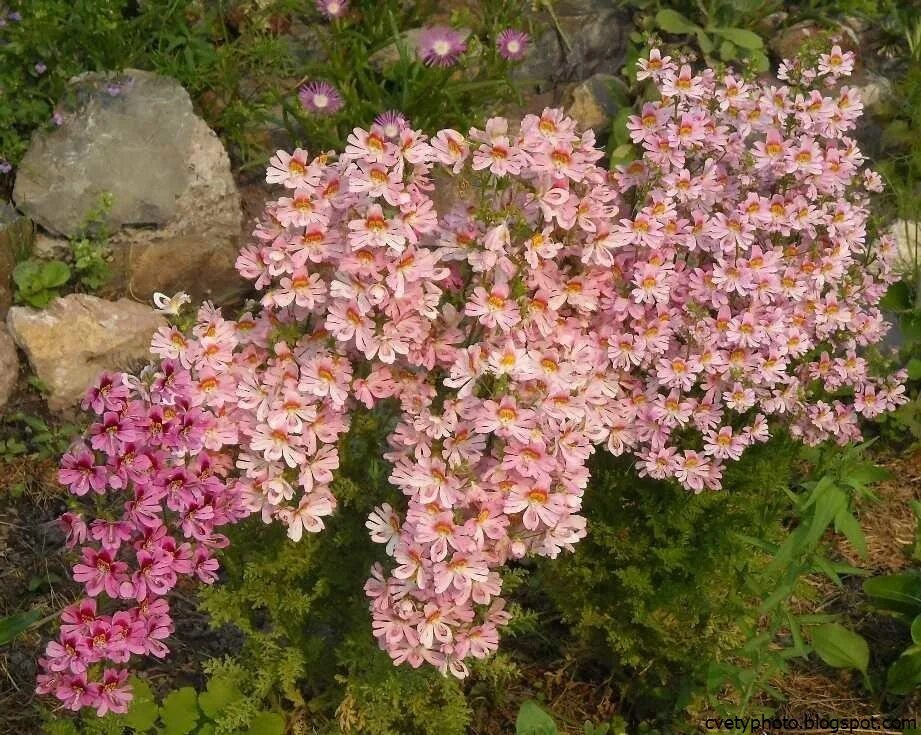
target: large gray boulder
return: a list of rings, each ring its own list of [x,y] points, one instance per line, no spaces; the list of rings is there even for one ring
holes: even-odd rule
[[[61,410],[75,405],[102,370],[131,370],[150,359],[149,346],[153,332],[166,321],[151,308],[128,299],[109,301],[85,294],[72,294],[54,300],[45,310],[37,310],[26,307],[12,307],[7,316],[7,326],[15,342],[24,351],[35,374],[48,390],[48,406],[53,410]]]
[[[241,232],[240,199],[222,143],[204,121],[195,114],[188,93],[176,80],[132,68],[120,74],[88,73],[71,80],[69,98],[75,100],[56,129],[37,133],[18,170],[13,196],[20,209],[53,236],[68,238],[82,233],[88,214],[98,207],[103,194],[113,197],[105,222],[113,252],[115,287],[145,299],[155,291],[187,290],[197,297],[220,298],[241,287],[233,268]]]

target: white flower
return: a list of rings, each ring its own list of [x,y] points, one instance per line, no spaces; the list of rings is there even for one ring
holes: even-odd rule
[[[155,292],[152,298],[157,312],[169,315],[178,315],[184,304],[191,302],[191,297],[187,294],[183,292],[179,292],[171,297],[159,292]]]

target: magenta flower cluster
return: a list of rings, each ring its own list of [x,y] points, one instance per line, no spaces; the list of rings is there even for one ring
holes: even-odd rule
[[[877,304],[892,277],[893,241],[867,239],[868,192],[881,187],[849,135],[862,109],[855,91],[839,84],[851,59],[836,49],[812,71],[785,64],[783,86],[694,72],[655,51],[640,63],[639,78],[651,78],[660,95],[628,123],[644,158],[608,173],[592,136],[556,109],[525,117],[518,126],[498,117],[467,133],[444,129],[429,139],[393,113],[367,130],[355,128],[342,154],[276,153],[266,178],[286,191],[268,207],[236,266],[262,292],[260,313],[229,322],[205,306],[190,338],[174,327],[161,329],[152,346],[162,362],[158,371],[98,386],[88,400],[100,418],[89,433],[88,446],[67,456],[61,478],[77,493],[127,494],[124,517],[116,521],[72,522],[74,539],[94,539],[75,572],[90,596],[132,601],[130,631],[91,655],[96,609],[76,634],[69,626],[48,650],[41,687],[74,705],[116,708],[123,694],[100,706],[101,691],[122,674],[110,669],[92,686],[84,678],[98,656],[120,663],[128,652],[162,654],[145,616],[156,606],[160,632],[169,632],[163,597],[182,574],[213,578],[214,527],[254,512],[285,525],[292,540],[319,529],[336,504],[328,486],[338,465],[337,444],[358,404],[371,409],[385,402],[400,412],[384,455],[393,467],[390,479],[406,496],[406,508],[377,507],[366,524],[390,561],[374,567],[367,586],[374,635],[393,660],[466,676],[469,660],[492,654],[506,621],[500,571],[509,560],[570,550],[587,532],[580,505],[589,481],[587,462],[596,448],[635,455],[640,474],[677,481],[692,492],[720,489],[723,468],[780,424],[807,443],[857,440],[860,416],[873,417],[905,401],[900,375],[873,379],[859,350],[881,338],[886,328]]]

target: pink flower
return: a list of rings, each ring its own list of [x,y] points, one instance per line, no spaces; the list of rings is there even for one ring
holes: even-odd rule
[[[466,50],[466,43],[462,34],[452,28],[441,26],[425,28],[419,36],[417,50],[419,57],[426,65],[433,66],[450,67],[457,63],[458,59]]]
[[[497,36],[496,43],[499,54],[504,58],[511,61],[517,61],[523,58],[527,54],[530,41],[528,34],[519,30],[508,28],[503,31]]]
[[[333,115],[341,109],[344,103],[340,94],[336,88],[327,82],[323,81],[313,81],[299,88],[298,96],[303,108],[317,115]]]

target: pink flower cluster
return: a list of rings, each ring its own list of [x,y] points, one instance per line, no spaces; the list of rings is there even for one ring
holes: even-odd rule
[[[128,671],[121,667],[133,654],[163,657],[169,652],[164,642],[174,629],[166,596],[185,577],[208,583],[215,581],[218,563],[212,554],[228,540],[215,529],[248,515],[241,489],[228,475],[233,460],[219,449],[236,441],[234,426],[210,408],[207,374],[226,367],[221,356],[231,354],[226,342],[214,353],[208,349],[219,337],[203,334],[195,341],[176,334],[176,341],[198,347],[194,369],[170,358],[144,371],[139,378],[103,373],[82,404],[96,416],[85,437],[63,456],[57,479],[76,496],[93,495],[106,510],[89,523],[78,513],[66,513],[61,519],[68,547],[81,546],[80,561],[72,568],[75,581],[82,583],[87,597],[63,610],[59,639],[49,643],[41,663],[38,692],[54,694],[67,708],[95,707],[99,715],[126,711],[130,696],[126,683]],[[102,614],[96,603],[105,597],[113,602],[114,612]],[[205,327],[219,330],[222,323],[216,313]]]
[[[506,562],[532,554],[554,557],[586,535],[586,521],[579,513],[594,448],[635,455],[641,475],[674,479],[693,492],[720,489],[723,466],[769,436],[772,420],[807,442],[856,440],[859,416],[872,417],[904,401],[900,375],[872,379],[858,349],[880,339],[886,328],[876,304],[891,280],[892,241],[867,242],[867,193],[880,187],[848,133],[862,110],[855,92],[836,83],[851,61],[835,51],[808,75],[789,66],[786,87],[694,72],[653,50],[637,76],[651,79],[661,95],[628,122],[643,159],[608,173],[592,136],[556,109],[525,117],[517,127],[499,117],[466,134],[444,129],[429,139],[398,116],[352,133],[342,154],[276,153],[266,178],[286,191],[268,207],[236,266],[262,293],[260,311],[231,323],[205,307],[190,340],[174,327],[161,329],[152,348],[163,360],[160,370],[91,402],[101,419],[90,432],[90,448],[66,458],[62,479],[77,492],[131,492],[121,530],[104,521],[76,573],[90,596],[157,601],[215,545],[210,528],[252,512],[284,523],[292,540],[319,529],[336,504],[328,486],[339,463],[336,446],[356,405],[398,408],[399,418],[388,439],[392,482],[407,496],[404,512],[383,504],[368,519],[369,532],[391,559],[389,571],[377,564],[367,585],[375,637],[394,660],[466,676],[469,659],[490,655],[506,622],[500,572]],[[41,685],[76,706],[99,699],[80,679],[87,657],[48,650],[47,669],[69,673]],[[160,453],[148,427],[169,414]],[[150,467],[121,469],[125,456],[150,455]],[[185,553],[169,533],[177,528],[188,541]],[[146,541],[156,527],[172,542]],[[170,386],[163,400],[151,381]],[[809,86],[820,77],[829,95]],[[137,549],[130,562],[116,552]]]

